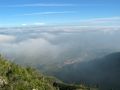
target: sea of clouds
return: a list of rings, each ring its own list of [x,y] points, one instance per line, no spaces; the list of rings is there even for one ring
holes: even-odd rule
[[[22,27],[8,27],[0,28],[0,52],[6,57],[18,63],[23,64],[43,65],[50,63],[57,63],[57,62],[61,63],[62,61],[69,60],[78,60],[82,61],[86,59],[90,58],[90,59],[94,57],[94,58],[98,55],[95,53],[99,53],[98,54],[103,52],[103,54],[114,52],[120,50],[120,39],[119,41],[120,35],[120,27],[106,26],[101,27],[79,26],[26,26]]]

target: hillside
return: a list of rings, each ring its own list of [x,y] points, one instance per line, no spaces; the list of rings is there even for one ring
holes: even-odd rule
[[[54,77],[46,76],[42,74],[38,71],[30,67],[23,67],[13,63],[5,59],[1,56],[0,57],[0,90],[90,90],[90,87],[87,87],[83,85],[74,85],[66,84],[55,78]],[[99,90],[96,88],[91,88],[91,90]]]
[[[63,67],[58,69],[54,72],[52,72],[52,76],[53,75],[68,83],[76,82],[77,83],[83,82],[83,81],[89,84],[93,84],[97,83],[101,89],[102,90],[110,90],[112,87],[112,90],[120,90],[120,77],[119,79],[120,73],[120,52],[115,52],[117,53],[113,53],[100,58],[97,58],[93,60],[91,60],[87,62],[82,62],[69,65],[67,65]]]

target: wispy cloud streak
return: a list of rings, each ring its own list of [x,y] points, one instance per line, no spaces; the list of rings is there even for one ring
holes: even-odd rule
[[[43,4],[37,3],[35,4],[25,4],[13,5],[4,5],[0,6],[1,7],[57,7],[70,6],[77,6],[73,4]]]
[[[93,21],[103,22],[116,21],[117,20],[118,21],[119,20],[120,22],[120,16],[115,17],[105,18],[96,18],[87,20],[83,20],[84,22]]]
[[[26,16],[39,15],[44,15],[57,14],[65,14],[69,13],[67,14],[71,13],[75,13],[75,11],[62,11],[60,12],[43,12],[31,13],[24,14],[21,16]]]
[[[67,3],[69,4],[65,3],[67,4],[63,3],[35,3],[33,4],[24,4],[10,5],[1,5],[0,7],[67,7],[78,6],[82,7],[95,6],[103,6],[105,4],[77,4]]]
[[[85,20],[80,21],[80,24],[84,26],[87,26],[85,25],[90,26],[120,26],[120,16],[117,16],[117,17],[103,18],[96,18]]]

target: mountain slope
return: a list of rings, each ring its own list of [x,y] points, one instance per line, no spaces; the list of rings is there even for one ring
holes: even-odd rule
[[[52,72],[52,76],[53,75],[57,77],[66,82],[70,83],[75,82],[79,83],[84,82],[90,84],[98,84],[101,89],[104,90],[108,90],[112,88],[116,90],[120,90],[120,77],[119,79],[120,73],[120,52],[116,52],[118,53],[114,53],[104,56],[104,57],[93,60],[87,61],[89,62],[84,62],[76,63],[71,65],[67,65],[62,68],[61,68],[54,72]]]
[[[90,90],[90,87],[87,87],[83,85],[78,85],[66,84],[57,79],[53,77],[49,77],[42,74],[36,70],[29,67],[22,67],[11,62],[5,59],[1,56],[0,57],[0,90]],[[94,90],[98,90],[97,88],[93,88]]]
[[[0,79],[2,83],[0,84],[2,89],[3,90],[14,90],[12,89],[17,90],[33,90],[31,89],[38,90],[56,90],[55,87],[54,88],[52,84],[55,79],[54,79],[50,77],[46,77],[43,75],[39,73],[35,70],[29,67],[25,68],[10,62],[1,57],[0,58],[0,78],[2,79]]]

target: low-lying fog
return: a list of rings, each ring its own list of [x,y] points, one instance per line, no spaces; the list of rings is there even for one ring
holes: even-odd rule
[[[52,26],[47,27],[43,26],[37,27],[32,26],[30,27],[24,27],[4,28],[0,28],[0,52],[6,56],[8,58],[16,62],[16,63],[32,65],[43,65],[55,63],[59,63],[66,62],[66,64],[70,64],[69,63],[69,59],[71,62],[83,61],[93,59],[93,58],[102,56],[112,52],[120,51],[120,39],[119,41],[120,35],[120,27],[90,27],[68,26],[58,27]]]

